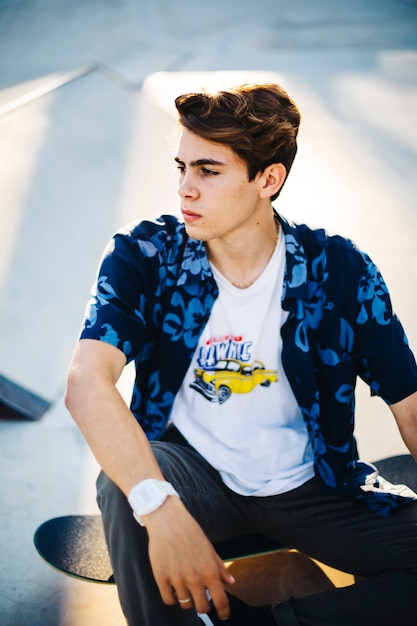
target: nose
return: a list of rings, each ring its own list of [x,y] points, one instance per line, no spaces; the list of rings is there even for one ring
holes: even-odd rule
[[[178,189],[178,193],[180,197],[184,199],[187,198],[195,198],[199,196],[198,188],[196,187],[194,178],[191,172],[185,172],[180,174],[180,179]]]

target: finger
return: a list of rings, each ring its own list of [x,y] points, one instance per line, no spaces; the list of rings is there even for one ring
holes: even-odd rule
[[[227,620],[230,616],[230,608],[228,599],[226,593],[222,587],[219,591],[211,594],[211,600],[214,607],[220,620]]]
[[[210,608],[203,608],[201,611],[196,597],[194,599],[196,608],[199,613],[203,613],[208,611],[214,606],[220,620],[226,620],[230,615],[230,610],[228,598],[224,588],[224,584],[221,579],[221,576],[218,575],[210,580],[206,580],[206,589],[204,595],[205,597],[201,599],[202,605]],[[232,578],[228,574],[227,578],[228,582]]]
[[[175,592],[172,586],[166,581],[162,582],[158,579],[157,584],[162,600],[166,605],[174,605],[178,603],[178,600]],[[187,597],[185,594],[184,598]]]
[[[177,601],[180,607],[181,608],[186,610],[191,608],[194,606],[193,599],[191,593],[181,592],[182,593],[177,593]]]
[[[232,574],[229,571],[223,563],[222,562],[222,567],[219,568],[221,581],[225,584],[228,585],[233,585],[236,581]]]
[[[211,607],[207,593],[206,589],[202,586],[195,588],[192,593],[192,605],[198,613],[208,613]],[[188,608],[191,606],[187,603],[183,608]]]
[[[229,572],[225,564],[218,554],[216,554],[218,573],[219,578],[213,580],[211,585],[208,586],[207,593],[209,599],[215,608],[220,620],[227,620],[230,616],[230,607],[226,592],[223,585],[232,585],[235,583],[235,579]]]

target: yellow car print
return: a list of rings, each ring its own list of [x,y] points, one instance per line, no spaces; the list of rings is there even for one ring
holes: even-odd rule
[[[265,387],[269,387],[272,382],[277,382],[277,372],[273,370],[267,370],[262,362],[256,360],[253,364],[244,363],[235,359],[221,359],[211,369],[205,369],[199,368],[194,370],[195,379],[189,386],[202,394],[208,400],[222,404],[230,397],[232,393],[249,393],[258,385]]]

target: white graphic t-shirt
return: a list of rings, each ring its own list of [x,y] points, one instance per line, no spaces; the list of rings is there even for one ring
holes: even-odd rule
[[[282,339],[279,330],[288,315],[281,308],[281,299],[285,260],[284,240],[281,236],[271,259],[261,275],[251,286],[245,289],[237,289],[212,265],[212,270],[219,288],[219,294],[182,385],[176,397],[170,419],[193,447],[203,455],[220,473],[224,482],[229,488],[242,495],[268,496],[286,492],[299,486],[314,475],[313,457],[306,426],[281,364]]]

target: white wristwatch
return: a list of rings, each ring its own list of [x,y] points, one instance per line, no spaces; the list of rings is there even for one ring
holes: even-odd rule
[[[137,484],[128,495],[128,501],[133,510],[133,514],[135,518],[141,526],[145,526],[142,516],[151,513],[160,507],[169,495],[180,496],[172,485],[168,482],[155,479],[146,479]]]

